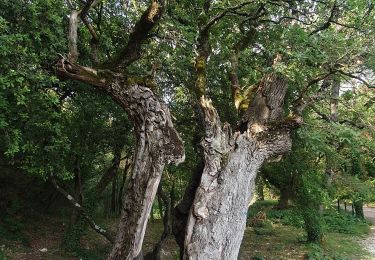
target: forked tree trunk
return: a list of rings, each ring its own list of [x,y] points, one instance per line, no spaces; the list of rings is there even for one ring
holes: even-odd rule
[[[112,59],[106,62],[104,70],[97,70],[75,64],[78,55],[77,46],[77,20],[79,16],[90,32],[94,39],[98,40],[94,31],[88,20],[88,11],[100,2],[100,0],[91,0],[86,2],[82,10],[72,13],[70,20],[69,33],[69,51],[68,60],[61,56],[59,60],[55,65],[56,73],[62,77],[80,81],[101,88],[126,111],[133,124],[136,137],[136,148],[132,172],[126,189],[121,216],[115,243],[107,259],[133,259],[140,255],[144,234],[146,229],[147,221],[165,163],[173,162],[177,163],[183,161],[184,157],[183,143],[172,123],[168,107],[160,100],[148,86],[149,79],[133,78],[126,74],[120,74],[118,68],[121,67],[121,71],[126,71],[125,68],[141,57],[141,45],[149,38],[149,34],[161,17],[165,4],[165,0],[153,0],[135,24],[132,32],[129,36],[128,41],[123,48],[119,49]],[[96,49],[93,53],[95,57]]]
[[[237,259],[238,254],[246,225],[247,210],[255,190],[255,180],[257,173],[264,161],[273,155],[286,152],[291,149],[291,141],[289,136],[290,128],[294,123],[285,121],[285,123],[273,123],[281,119],[283,102],[287,87],[286,80],[274,73],[265,76],[260,84],[258,92],[242,121],[241,130],[232,133],[229,125],[222,126],[217,113],[211,102],[203,96],[200,98],[201,106],[205,119],[206,135],[202,142],[204,152],[205,166],[202,176],[189,217],[185,240],[185,259]]]
[[[146,87],[144,80],[137,83],[126,76],[106,70],[102,71],[80,66],[62,58],[56,65],[56,72],[61,76],[91,84],[102,89],[117,103],[126,111],[133,124],[136,137],[136,147],[132,170],[123,199],[123,206],[119,225],[114,245],[107,259],[134,259],[140,254],[148,218],[161,176],[165,164],[171,162],[178,163],[184,160],[184,150],[182,141],[172,123],[168,107],[158,98],[150,88]]]

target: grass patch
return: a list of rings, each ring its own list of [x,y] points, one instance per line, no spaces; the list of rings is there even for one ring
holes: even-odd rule
[[[370,256],[368,252],[364,250],[362,246],[354,239],[352,235],[339,233],[327,233],[322,244],[321,245],[313,244],[308,244],[307,247],[308,251],[307,255],[307,259],[319,259],[340,260],[363,259],[369,259]]]
[[[304,222],[297,209],[291,208],[284,210],[277,210],[273,208],[277,203],[274,201],[261,201],[252,205],[249,210],[249,223],[253,223],[252,219],[256,217],[258,212],[262,211],[266,213],[267,218],[262,225],[253,227],[248,227],[241,247],[240,259],[326,259],[330,260],[363,259],[370,259],[369,253],[365,251],[359,242],[362,237],[369,232],[369,223],[364,220],[357,219],[350,214],[333,210],[327,210],[321,215],[324,222],[325,235],[322,244],[310,244],[306,243],[306,234],[303,228]]]

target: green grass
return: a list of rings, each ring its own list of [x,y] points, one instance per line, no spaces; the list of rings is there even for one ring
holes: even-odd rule
[[[312,259],[323,260],[370,259],[369,255],[358,242],[369,232],[369,226],[367,222],[363,220],[358,220],[349,214],[343,213],[339,213],[334,210],[326,210],[323,215],[325,235],[322,244],[310,244],[306,243],[306,235],[303,226],[303,220],[299,215],[297,210],[291,208],[284,210],[276,210],[272,208],[277,203],[274,201],[264,201],[262,202],[257,202],[250,207],[249,214],[250,219],[260,211],[266,212],[268,224],[258,227],[248,227],[241,247],[240,259]]]
[[[249,218],[253,217],[261,210],[266,212],[267,220],[261,222],[255,227],[247,227],[241,247],[239,259],[243,260],[254,259],[318,259],[346,260],[353,259],[370,259],[368,254],[364,251],[358,242],[368,231],[367,222],[358,220],[347,214],[341,214],[334,211],[327,211],[322,215],[326,223],[325,227],[326,233],[321,245],[311,244],[306,243],[306,236],[301,218],[293,208],[285,210],[274,210],[275,201],[265,201],[251,206],[249,213]],[[55,240],[47,246],[52,259],[70,259],[75,258],[95,260],[105,258],[110,248],[109,243],[89,228],[81,240],[81,248],[73,253],[66,253],[58,249],[63,230],[61,220],[58,215],[56,218],[47,218],[34,223],[30,226],[25,224],[27,232],[35,245],[35,239],[41,240],[39,244],[45,246],[51,235],[55,234]],[[163,228],[162,223],[159,219],[153,222],[149,221],[142,250],[146,254],[151,251],[160,238]],[[16,253],[26,251],[32,252],[29,247],[20,242],[16,243],[11,240],[6,244],[0,241],[0,245],[5,244],[7,250],[8,258],[15,259]],[[172,236],[166,243],[163,249],[164,253],[163,259],[172,260],[178,259],[178,247]],[[113,232],[117,229],[118,219],[100,219],[99,223]],[[5,253],[0,250],[0,260],[6,259]],[[36,225],[39,229],[33,229]]]
[[[352,235],[345,234],[339,233],[327,233],[322,244],[321,245],[313,244],[308,244],[307,247],[308,251],[307,258],[310,259],[325,259],[340,260],[363,259],[370,259],[369,253],[365,251],[359,243],[354,239]]]

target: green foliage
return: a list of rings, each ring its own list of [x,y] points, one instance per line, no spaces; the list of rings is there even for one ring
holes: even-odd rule
[[[5,240],[22,242],[24,245],[28,245],[30,243],[29,239],[25,233],[23,232],[25,225],[23,217],[21,214],[22,210],[22,204],[20,204],[18,200],[13,200],[10,206],[7,208],[6,212],[2,212],[0,215],[0,238],[4,238]]]
[[[265,220],[258,226],[254,227],[254,232],[258,235],[267,235],[265,236],[274,235],[275,233],[272,223],[270,222],[272,221],[267,220]]]
[[[7,260],[7,258],[4,251],[3,250],[2,246],[0,249],[0,260]]]
[[[64,235],[62,239],[62,246],[65,251],[70,252],[76,253],[81,251],[81,246],[80,241],[81,237],[85,234],[86,228],[86,224],[84,220],[80,217],[76,215],[76,218],[80,218],[75,222],[77,223],[72,223],[70,227],[64,232]]]
[[[323,214],[325,225],[325,230],[329,232],[334,232],[348,234],[357,235],[361,235],[369,233],[369,226],[367,222],[363,220],[356,218],[350,214],[341,212],[338,212],[334,210],[326,210]]]

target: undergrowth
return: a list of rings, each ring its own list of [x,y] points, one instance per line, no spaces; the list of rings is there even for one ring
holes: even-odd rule
[[[338,212],[334,209],[327,209],[321,212],[321,216],[324,232],[324,237],[321,244],[310,243],[306,243],[306,234],[297,238],[302,243],[306,249],[305,259],[333,259],[337,260],[354,259],[366,259],[367,254],[359,243],[353,237],[368,234],[369,230],[369,222],[356,218],[349,213],[343,212]],[[248,219],[249,217],[248,225],[252,226],[255,234],[270,237],[275,236],[275,230],[274,226],[288,226],[287,230],[291,230],[291,226],[299,230],[304,231],[304,221],[299,211],[296,207],[292,207],[282,210],[274,208],[276,201],[258,201],[249,208]],[[266,219],[254,226],[254,221],[257,217],[259,212],[265,212]],[[284,235],[276,231],[276,236]],[[274,240],[280,239],[275,237]],[[255,259],[261,259],[259,257]]]

